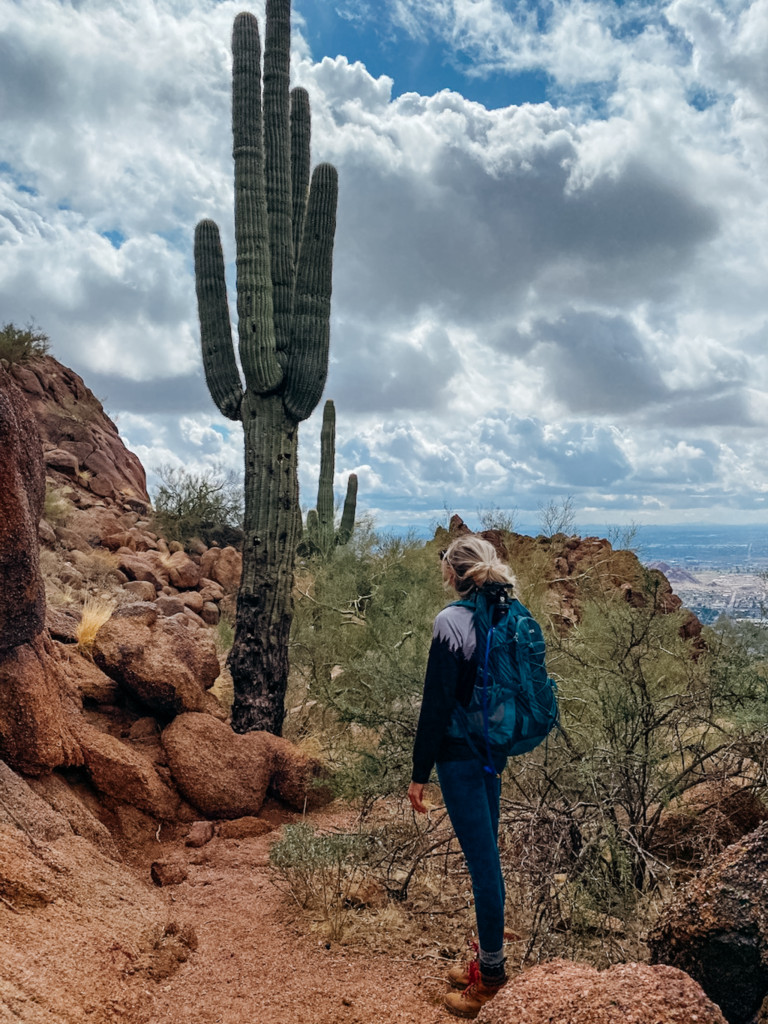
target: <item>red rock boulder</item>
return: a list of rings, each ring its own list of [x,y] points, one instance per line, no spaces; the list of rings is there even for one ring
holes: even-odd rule
[[[768,825],[768,821],[753,832],[728,848],[677,893],[662,913],[648,940],[653,962],[673,965],[687,971],[720,1007],[729,1024],[746,1024],[756,1015],[768,993]]]
[[[230,594],[236,592],[239,588],[242,572],[242,554],[232,546],[223,548],[210,548],[201,556],[200,567],[201,577],[213,581],[221,586],[225,592]]]
[[[234,818],[258,814],[266,796],[273,770],[273,737],[261,732],[238,735],[225,723],[203,714],[181,714],[162,732],[162,741],[174,781],[181,794],[205,815],[214,818]]]
[[[155,817],[169,820],[174,819],[179,807],[179,797],[165,785],[152,762],[136,750],[116,738],[81,721],[79,728],[79,739],[86,768],[95,787],[101,792],[122,803],[126,803]]]
[[[302,754],[287,741],[265,732],[235,733],[228,724],[201,714],[179,715],[163,732],[162,740],[175,784],[184,797],[208,817],[230,819],[258,815],[268,791],[297,810],[329,801],[330,794],[327,788],[315,785],[315,780],[323,777],[323,768],[319,762]]]
[[[214,639],[207,630],[192,631],[159,614],[154,604],[142,602],[126,605],[118,609],[96,635],[93,646],[93,656],[96,663],[105,673],[133,691],[147,707],[165,716],[171,716],[190,711],[206,711],[212,714],[223,714],[216,699],[206,692],[213,684],[219,673],[219,666]]]
[[[43,634],[31,642],[20,645],[0,660],[0,758],[17,770],[29,775],[38,775],[59,767],[82,765],[82,755],[76,737],[77,719],[81,711],[76,692],[67,685],[55,644]]]
[[[509,981],[496,997],[483,1007],[477,1019],[480,1024],[619,1024],[726,1024],[726,1020],[697,983],[681,970],[670,967],[633,963],[616,965],[602,972],[587,964],[556,960],[529,969]]]

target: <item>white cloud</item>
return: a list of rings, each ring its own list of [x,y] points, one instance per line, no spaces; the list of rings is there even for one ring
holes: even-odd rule
[[[767,488],[764,444],[768,386],[766,278],[768,219],[765,40],[768,36],[767,0],[616,4],[601,0],[511,5],[492,0],[389,0],[382,6],[341,4],[346,17],[382,19],[430,45],[438,38],[458,65],[476,74],[533,71],[549,76],[551,102],[489,110],[455,92],[393,96],[398,69],[377,78],[342,54],[312,62],[305,39],[295,35],[295,78],[311,90],[314,158],[336,162],[341,182],[328,394],[338,407],[337,490],[352,469],[360,475],[360,502],[397,517],[482,501],[530,510],[549,495],[573,493],[578,504],[595,509],[751,507]],[[107,405],[145,464],[241,465],[241,432],[218,418],[202,381],[191,262],[193,224],[206,215],[219,222],[228,265],[234,264],[228,47],[235,0],[143,0],[127,3],[0,0],[0,293],[3,321],[35,319],[52,337],[54,354],[78,370]],[[301,428],[303,504],[315,503],[320,413]]]

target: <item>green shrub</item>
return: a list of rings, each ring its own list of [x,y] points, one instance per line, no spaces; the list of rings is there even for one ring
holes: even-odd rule
[[[197,536],[208,544],[214,541],[219,543],[236,544],[242,539],[242,527],[244,496],[242,482],[237,474],[216,467],[196,473],[183,468],[164,465],[156,470],[161,482],[154,495],[154,526],[167,539],[185,543]]]
[[[367,809],[381,796],[405,793],[410,778],[411,750],[419,712],[424,674],[434,617],[449,597],[443,590],[436,546],[410,538],[381,537],[363,527],[356,530],[350,545],[338,549],[333,563],[313,565],[314,573],[305,588],[299,579],[291,652],[292,666],[306,688],[306,696],[330,712],[338,732],[327,740],[336,746],[339,763],[334,782],[339,796],[360,800]]]
[[[37,329],[33,323],[28,324],[25,328],[17,328],[11,321],[0,328],[0,359],[4,359],[11,363],[21,363],[48,353],[50,346],[50,340],[47,334]]]
[[[319,832],[306,824],[284,826],[282,838],[270,847],[269,862],[282,878],[290,893],[302,908],[319,914],[329,938],[338,940],[343,933],[345,920],[349,913],[350,895],[361,872],[366,838],[360,834]]]
[[[414,956],[414,950],[434,948],[436,944],[455,955],[460,952],[473,921],[473,910],[467,899],[468,874],[444,809],[436,809],[432,815],[416,817],[404,801],[381,803],[375,815],[346,832],[320,832],[306,824],[285,826],[282,838],[270,848],[270,862],[283,888],[313,923],[334,941],[357,941],[368,947],[391,952],[400,948]]]
[[[234,641],[234,624],[229,616],[224,613],[220,613],[218,624],[217,622],[215,641],[218,655],[222,661],[226,659]]]

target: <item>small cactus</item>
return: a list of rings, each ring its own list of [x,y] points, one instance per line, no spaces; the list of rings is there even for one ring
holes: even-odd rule
[[[195,269],[204,371],[211,396],[223,415],[242,422],[245,435],[245,495],[243,573],[238,596],[234,643],[228,659],[235,693],[231,724],[238,732],[259,729],[281,734],[288,672],[288,641],[292,615],[291,593],[297,540],[301,529],[297,473],[298,424],[312,413],[322,394],[327,376],[333,244],[338,190],[336,169],[325,163],[316,168],[310,181],[310,110],[304,89],[289,90],[290,36],[290,0],[267,0],[262,98],[261,47],[257,20],[249,13],[238,14],[233,27],[233,93],[232,116],[235,174],[235,222],[239,353],[245,381],[241,382],[232,342],[222,250],[217,225],[208,219],[198,224],[195,235]]]
[[[301,549],[304,554],[318,553],[324,558],[331,557],[337,545],[346,545],[351,538],[354,528],[358,480],[353,472],[348,479],[347,491],[339,529],[335,529],[333,484],[335,465],[335,409],[333,401],[328,399],[324,407],[321,434],[321,447],[317,507],[308,511],[305,532]]]

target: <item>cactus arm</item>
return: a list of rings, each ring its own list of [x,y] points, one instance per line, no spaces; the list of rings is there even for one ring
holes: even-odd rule
[[[358,479],[356,473],[351,473],[348,479],[347,491],[342,516],[338,532],[337,543],[340,545],[346,545],[352,536],[354,529],[356,510],[356,504],[358,485]]]
[[[291,176],[293,199],[293,250],[295,262],[300,249],[309,188],[310,172],[310,150],[311,126],[309,98],[305,89],[298,87],[291,91]]]
[[[299,421],[309,417],[319,401],[327,379],[330,329],[330,303],[332,287],[332,260],[338,192],[338,176],[335,168],[329,164],[320,164],[313,173],[298,265],[294,303],[293,336],[286,372],[284,403],[289,414]]]
[[[310,548],[310,551],[319,550],[320,545],[318,515],[316,509],[311,509],[307,511],[306,524],[306,533]]]
[[[268,229],[268,219],[263,169],[260,51],[260,42],[257,21],[251,14],[240,13],[235,20],[232,39],[233,61],[233,96],[232,115],[235,173],[235,229],[237,252],[237,299],[239,350],[247,386],[258,393],[271,392],[282,382],[282,372],[276,359]]]
[[[323,555],[327,557],[331,552],[335,544],[333,483],[335,463],[335,408],[332,400],[327,400],[324,407],[321,434],[321,450],[317,505],[319,537],[319,546]]]
[[[266,197],[269,221],[272,291],[276,353],[280,365],[284,367],[290,342],[294,268],[290,136],[290,0],[266,0],[266,33],[264,59],[264,146]]]
[[[223,415],[231,419],[239,419],[242,396],[242,388],[234,354],[227,297],[224,261],[218,228],[212,220],[203,220],[197,226],[195,232],[194,255],[198,310],[200,322],[202,355],[206,381],[213,400]]]

